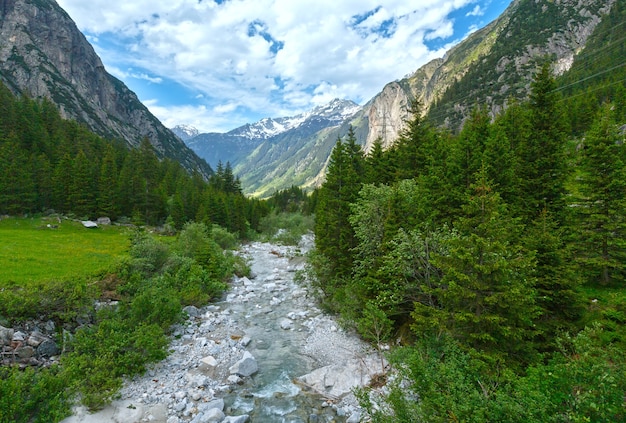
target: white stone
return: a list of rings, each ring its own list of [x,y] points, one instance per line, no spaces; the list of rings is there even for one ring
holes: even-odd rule
[[[214,369],[218,364],[217,359],[212,356],[207,356],[201,359],[201,363],[207,366],[212,369]]]

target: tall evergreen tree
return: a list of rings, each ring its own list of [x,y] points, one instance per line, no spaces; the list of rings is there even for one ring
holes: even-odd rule
[[[83,151],[81,150],[76,156],[73,161],[72,172],[72,184],[70,190],[70,201],[72,205],[72,211],[79,217],[92,217],[95,211],[96,188],[95,181],[95,172],[92,171],[91,163]]]
[[[382,140],[379,136],[374,142],[370,151],[367,155],[365,159],[366,170],[365,175],[365,183],[378,184],[391,184],[395,178],[396,171],[390,158],[390,154],[384,151],[382,145]]]
[[[102,161],[98,183],[99,183],[97,209],[99,214],[115,219],[118,217],[119,210],[118,205],[119,200],[118,189],[118,171],[115,151],[112,146],[108,146]]]
[[[497,193],[493,191],[482,168],[473,187],[474,192],[464,208],[464,214],[455,225],[460,235],[447,242],[448,253],[434,257],[434,263],[443,275],[440,286],[434,289],[433,294],[437,300],[437,306],[433,308],[417,302],[414,314],[416,330],[440,330],[444,328],[456,338],[472,348],[505,357],[522,353],[528,342],[534,335],[533,322],[538,313],[533,286],[534,260],[533,253],[524,249],[520,242],[521,227],[516,219],[512,218]]]
[[[8,139],[0,140],[0,209],[2,213],[15,214],[29,213],[34,210],[36,195],[35,188],[27,155],[20,147],[19,142],[13,137],[9,137]]]
[[[564,117],[559,105],[555,82],[551,73],[550,64],[546,63],[540,69],[531,85],[530,104],[530,124],[533,132],[519,144],[518,177],[521,186],[518,193],[520,200],[520,210],[528,221],[534,220],[545,209],[558,218],[563,206],[563,197],[565,192],[566,166],[564,155],[566,128]]]
[[[432,140],[432,130],[424,118],[422,105],[417,99],[411,103],[409,110],[411,117],[407,122],[405,130],[401,134],[394,146],[393,151],[397,161],[397,165],[398,179],[407,179],[412,178],[424,173],[427,162],[427,151]]]
[[[605,105],[585,139],[580,166],[579,189],[582,197],[578,199],[577,210],[580,217],[577,226],[581,232],[581,249],[578,253],[583,266],[588,270],[590,281],[606,285],[618,282],[623,282],[626,271],[624,265],[626,261],[626,217],[624,212],[626,208],[626,149],[624,145],[624,136],[619,133],[619,129],[612,119],[612,105]]]
[[[353,131],[351,130],[345,143],[338,139],[331,155],[327,170],[326,180],[320,190],[318,205],[316,211],[315,231],[316,235],[316,246],[319,252],[330,260],[333,273],[338,277],[346,277],[350,275],[352,264],[352,250],[355,245],[355,239],[353,230],[349,222],[350,210],[350,204],[356,199],[361,186],[361,180],[364,168],[364,159],[362,151],[356,143]]]

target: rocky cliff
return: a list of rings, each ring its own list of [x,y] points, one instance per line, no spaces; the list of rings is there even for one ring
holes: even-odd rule
[[[179,161],[189,170],[197,170],[206,176],[212,172],[210,167],[169,130],[163,126],[122,82],[107,73],[99,57],[68,15],[62,10],[54,0],[0,0],[0,79],[16,94],[25,94],[35,98],[47,97],[57,104],[63,116],[84,123],[96,133],[105,137],[123,139],[132,147],[138,146],[143,137],[147,137],[161,157],[167,157]]]
[[[572,65],[574,56],[584,48],[587,40],[603,16],[608,13],[615,0],[514,0],[504,13],[492,23],[471,35],[448,52],[443,58],[435,60],[423,66],[407,78],[390,83],[366,105],[364,112],[367,116],[367,137],[362,141],[367,152],[375,139],[381,137],[384,146],[390,146],[402,131],[407,115],[407,106],[415,99],[419,100],[435,123],[457,130],[475,104],[486,104],[493,115],[503,109],[510,98],[525,99],[529,92],[530,82],[541,60],[552,61],[555,75],[560,75]]]

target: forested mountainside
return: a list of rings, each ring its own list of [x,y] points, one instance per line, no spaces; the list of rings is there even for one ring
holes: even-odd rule
[[[562,75],[571,65],[575,58],[596,48],[592,45],[587,47],[589,38],[598,24],[602,22],[617,1],[591,0],[577,1],[515,0],[498,19],[470,36],[447,53],[443,58],[435,60],[421,67],[408,77],[388,84],[359,111],[340,125],[306,136],[296,134],[283,140],[277,139],[272,142],[272,151],[285,150],[290,155],[271,155],[258,151],[246,155],[239,150],[235,171],[241,178],[244,192],[264,196],[294,184],[307,189],[317,186],[323,181],[328,157],[338,137],[345,138],[351,125],[359,143],[369,153],[375,140],[381,138],[384,150],[393,145],[406,127],[411,101],[418,99],[433,123],[457,131],[470,114],[475,105],[485,105],[492,117],[511,102],[527,100],[531,81],[537,69],[546,61],[550,62],[555,76]],[[263,172],[257,167],[259,161],[263,163]]]
[[[458,133],[439,126],[433,115],[423,114],[418,102],[413,104],[412,117],[397,143],[385,151],[379,139],[366,155],[352,133],[337,142],[330,159],[326,180],[316,195],[316,255],[312,257],[312,270],[326,306],[338,312],[374,343],[398,341],[402,346],[389,355],[393,366],[403,375],[384,398],[363,390],[359,396],[376,422],[449,421],[506,422],[625,421],[624,396],[626,389],[626,314],[624,294],[626,271],[626,55],[621,28],[626,20],[626,3],[618,0],[590,37],[586,49],[575,57],[570,70],[555,80],[553,63],[546,59],[530,83],[529,100],[511,103],[494,117],[486,104],[477,104]]]
[[[17,98],[0,83],[0,214],[16,215],[45,212],[50,210],[84,219],[94,219],[101,216],[139,224],[160,225],[168,223],[179,230],[188,221],[217,224],[244,238],[248,236],[248,229],[257,229],[259,220],[267,211],[259,200],[248,199],[242,194],[239,182],[229,167],[219,169],[207,180],[198,172],[191,174],[173,159],[158,159],[155,149],[146,139],[136,148],[129,150],[123,142],[112,142],[92,133],[83,125],[62,118],[54,104],[47,99],[33,100],[24,96]]]
[[[47,98],[58,107],[62,116],[84,123],[94,132],[104,137],[122,140],[132,147],[138,147],[144,137],[149,140],[160,158],[168,158],[178,161],[191,172],[196,171],[207,177],[212,173],[211,168],[170,131],[161,124],[123,83],[107,73],[99,57],[68,15],[58,5],[55,0],[0,0],[0,80],[15,94],[23,94],[35,98]]]

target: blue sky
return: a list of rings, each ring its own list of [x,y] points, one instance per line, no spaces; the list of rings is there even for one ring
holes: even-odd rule
[[[494,20],[512,0],[168,0],[57,0],[91,42],[108,71],[126,83],[168,128],[178,124],[192,125],[202,132],[224,132],[265,117],[291,116],[338,98],[350,99],[360,104],[366,103],[388,83],[408,75],[430,60],[440,56],[470,33]]]

